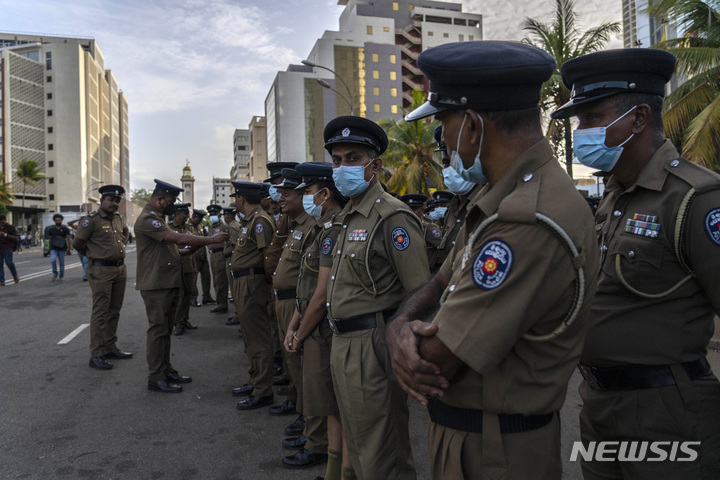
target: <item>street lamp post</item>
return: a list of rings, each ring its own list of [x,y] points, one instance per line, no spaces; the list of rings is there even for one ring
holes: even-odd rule
[[[317,83],[321,85],[322,87],[330,90],[334,92],[347,103],[350,109],[351,115],[353,115],[353,107],[351,101],[344,95],[335,89],[323,79],[316,79]]]
[[[349,97],[349,101],[341,94],[327,83],[318,79],[318,83],[325,88],[327,88],[333,91],[344,99],[350,106],[350,114],[353,115],[353,96],[351,91],[349,87],[342,77],[333,70],[327,67],[308,60],[302,60],[301,63],[308,66],[316,68],[320,68],[328,71],[334,75],[341,82],[345,88]]]

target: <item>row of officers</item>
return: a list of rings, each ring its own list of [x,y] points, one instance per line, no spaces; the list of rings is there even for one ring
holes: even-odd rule
[[[559,415],[574,368],[582,373],[580,434],[585,450],[602,441],[693,442],[697,456],[682,463],[669,451],[662,462],[636,458],[581,456],[584,479],[720,478],[720,385],[705,356],[720,303],[720,176],[681,157],[663,134],[661,111],[665,87],[675,69],[675,58],[667,52],[649,49],[608,50],[579,57],[561,66],[562,81],[573,92],[571,101],[553,113],[554,118],[578,117],[573,146],[578,160],[610,175],[595,218],[554,156],[540,124],[540,88],[557,67],[549,53],[523,43],[482,41],[445,44],[422,52],[417,62],[430,84],[429,101],[405,117],[410,122],[433,116],[442,123],[437,135],[448,193],[434,199],[434,223],[422,220],[423,197],[406,195],[405,202],[386,192],[378,180],[389,139],[377,123],[348,115],[328,122],[323,134],[332,163],[271,164],[270,185],[234,181],[235,208],[207,236],[184,226],[189,216],[197,226],[205,213],[174,202],[182,189],[158,180],[151,199],[135,223],[138,251],[137,283],[148,313],[148,389],[173,393],[192,380],[170,365],[170,338],[174,327],[192,328],[186,315],[192,299],[193,254],[207,245],[211,262],[231,293],[250,367],[245,384],[233,390],[240,411],[273,404],[273,356],[279,339],[291,382],[286,402],[275,411],[300,411],[305,419],[301,437],[285,440],[300,451],[283,459],[284,467],[299,468],[327,462],[326,479],[416,479],[409,437],[407,394],[427,407],[429,415],[428,445],[432,479],[561,479]],[[113,344],[119,306],[106,284],[124,276],[122,225],[105,207],[105,198],[117,198],[117,191],[104,194],[100,211],[83,220],[76,239],[87,251],[93,298],[91,367],[126,355]],[[276,218],[266,204],[275,199],[283,214]],[[96,235],[115,248],[101,252]],[[165,215],[174,215],[173,227],[166,223]],[[216,290],[218,303],[228,297]]]

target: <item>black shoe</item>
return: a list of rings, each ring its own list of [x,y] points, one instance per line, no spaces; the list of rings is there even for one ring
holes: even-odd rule
[[[227,313],[228,311],[227,307],[216,306],[210,310],[210,313]]]
[[[160,380],[156,382],[152,381],[148,381],[148,390],[153,391],[158,391],[166,393],[178,393],[183,391],[182,386],[172,383],[170,383],[164,380]]]
[[[92,368],[103,370],[108,370],[113,368],[113,364],[106,361],[104,357],[100,356],[91,358],[88,365]]]
[[[176,327],[174,327],[173,331],[173,335],[178,336],[180,336],[184,334],[184,328],[180,326]]]
[[[210,304],[214,304],[218,303],[213,299],[211,298],[207,300],[202,300],[202,304],[205,305]]]
[[[289,381],[288,377],[284,376],[274,377],[273,384],[275,386],[282,386],[289,385]]]
[[[297,419],[293,423],[286,427],[284,431],[286,435],[293,436],[298,436],[302,434],[304,430],[305,426],[305,422],[303,416],[299,415]]]
[[[283,396],[287,396],[289,392],[289,387],[287,386],[281,386],[277,388],[277,394]]]
[[[183,327],[184,328],[190,330],[194,330],[198,328],[198,326],[196,325],[194,325],[188,321],[186,321]]]
[[[277,416],[294,414],[298,413],[296,410],[296,401],[286,401],[282,405],[273,407],[269,409],[269,414],[272,415]]]
[[[250,395],[246,400],[240,401],[237,405],[237,410],[247,410],[256,409],[273,403],[273,395],[262,396],[258,396]]]
[[[285,457],[283,460],[283,467],[292,469],[299,468],[306,468],[327,462],[328,458],[328,454],[317,454],[303,448],[304,449],[293,455]]]
[[[233,316],[234,317],[231,317],[227,320],[226,325],[237,325],[240,323],[237,317]]]
[[[231,297],[229,297],[228,300],[228,302],[233,303],[234,303],[234,299]]]
[[[247,396],[251,395],[253,390],[254,390],[254,385],[245,384],[241,387],[237,387],[232,389],[232,395],[235,396]]]
[[[166,374],[166,379],[170,381],[175,383],[182,384],[191,383],[192,381],[191,377],[187,376],[183,376],[181,375],[177,372],[172,372],[168,374]]]
[[[123,352],[118,349],[119,348],[115,348],[105,352],[103,356],[107,359],[108,358],[125,359],[129,359],[133,357],[133,354],[129,352]]]
[[[194,300],[191,302],[191,306],[196,307],[201,307],[201,304],[199,303],[195,300]]]
[[[308,439],[305,435],[301,435],[297,437],[287,438],[282,441],[283,448],[291,450],[304,448],[305,445]]]
[[[284,373],[283,368],[282,359],[279,357],[275,357],[273,361],[274,363],[273,367],[274,369],[274,374],[275,376],[279,376],[283,374]]]

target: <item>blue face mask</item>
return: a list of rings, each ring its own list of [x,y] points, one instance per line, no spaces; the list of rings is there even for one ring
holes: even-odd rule
[[[432,211],[430,212],[429,216],[432,221],[436,221],[442,218],[444,218],[447,210],[447,207],[437,207]]]
[[[463,195],[468,193],[475,185],[475,183],[464,180],[453,167],[447,167],[443,169],[443,174],[444,182],[449,191],[455,194]]]
[[[270,185],[268,194],[272,201],[277,202],[279,202],[281,194],[280,193],[275,185]]]
[[[607,129],[632,111],[637,106],[634,106],[606,127],[600,127],[584,129],[577,129],[573,131],[573,149],[577,158],[582,164],[605,172],[609,172],[614,168],[622,153],[623,147],[635,134],[632,134],[623,142],[619,145],[614,147],[608,147],[605,145]]]
[[[211,222],[212,223],[214,224],[219,222],[219,217],[216,215],[211,215],[209,218]]]
[[[319,205],[314,204],[314,196],[321,192],[320,191],[315,194],[307,194],[303,195],[303,207],[306,213],[311,216],[318,218],[322,216],[322,205],[326,202],[324,201]]]
[[[238,211],[236,217],[236,219],[238,222],[245,218],[245,214],[241,212]]]
[[[367,167],[372,164],[372,159],[366,166],[341,166],[333,170],[333,179],[337,188],[343,196],[350,198],[356,197],[366,191],[371,182],[364,180],[364,172]]]
[[[482,125],[482,130],[479,149],[472,166],[466,169],[458,152],[454,151],[451,152],[450,163],[452,168],[456,170],[456,171],[463,180],[477,184],[483,184],[487,183],[487,179],[484,175],[480,158],[480,154],[482,146],[482,142],[484,137],[484,124],[482,117],[478,117]],[[467,116],[465,113],[458,136],[457,144],[459,148],[462,133]]]

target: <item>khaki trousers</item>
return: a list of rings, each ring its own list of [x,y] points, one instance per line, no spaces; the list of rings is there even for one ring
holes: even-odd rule
[[[92,292],[92,298],[93,302],[90,326],[90,347],[91,357],[97,357],[112,349],[116,348],[116,334],[120,311],[122,307],[126,285],[126,266],[113,267],[107,266],[93,266],[90,261],[87,267],[87,276]]]
[[[290,355],[284,347],[281,351],[287,370],[286,374],[290,381],[288,388],[287,400],[296,402],[302,398],[301,390],[302,386],[302,365],[301,357]],[[275,311],[277,320],[278,332],[278,338],[282,346],[284,340],[293,315],[296,309],[296,303],[295,299],[289,299],[283,300],[275,299]]]
[[[189,313],[191,301],[192,288],[193,280],[192,271],[188,272],[182,272],[181,277],[182,283],[179,289],[177,306],[174,319],[174,326],[183,327],[189,320]]]
[[[164,380],[166,375],[175,371],[170,362],[171,333],[173,326],[174,316],[177,308],[178,288],[149,290],[142,290],[141,293],[145,306],[149,324],[147,332],[147,352],[146,356],[149,369],[149,381],[155,381]]]
[[[206,301],[212,299],[210,291],[211,285],[211,277],[209,263],[207,259],[207,253],[206,253],[195,258],[198,274],[201,279],[202,293],[202,301]],[[193,280],[191,299],[198,301],[198,296],[197,279]]]
[[[213,280],[215,287],[216,300],[218,306],[227,309],[228,305],[228,285],[226,269],[226,260],[222,252],[210,254],[210,262]]]

